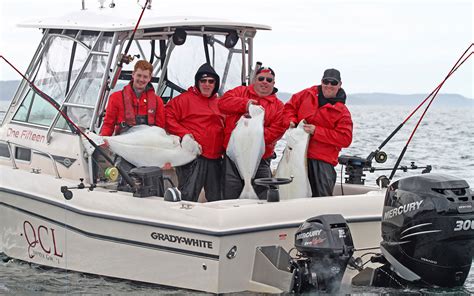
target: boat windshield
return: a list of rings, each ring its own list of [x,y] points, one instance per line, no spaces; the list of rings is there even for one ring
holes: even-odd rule
[[[34,83],[40,90],[54,99],[58,106],[64,105],[64,110],[67,114],[78,126],[85,127],[89,126],[102,83],[107,64],[107,54],[99,54],[103,52],[110,52],[112,37],[102,37],[99,33],[79,34],[75,31],[69,34],[49,34],[42,51],[38,56],[30,75]],[[62,129],[66,128],[65,120],[58,117],[58,111],[32,90],[28,89],[25,97],[13,120],[50,127],[53,121],[58,120],[55,127]]]

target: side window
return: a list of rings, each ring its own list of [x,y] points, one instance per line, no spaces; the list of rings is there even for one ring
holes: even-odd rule
[[[31,161],[31,150],[26,148],[20,147],[16,147],[15,150],[15,158],[19,160],[27,161]]]
[[[4,143],[0,143],[0,157],[3,157],[10,158],[10,153],[8,149],[8,145]]]

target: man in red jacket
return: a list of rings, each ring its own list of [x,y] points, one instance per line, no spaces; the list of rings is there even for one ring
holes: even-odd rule
[[[338,162],[338,156],[341,149],[349,146],[352,141],[352,133],[353,125],[350,113],[345,104],[346,99],[346,95],[344,91],[341,87],[342,83],[339,70],[333,69],[327,69],[324,72],[320,85],[313,86],[294,94],[284,107],[284,111],[286,123],[291,128],[295,127],[301,120],[305,120],[304,130],[310,134],[310,138],[307,155],[308,161],[308,176],[312,191],[312,197],[327,196],[332,196],[333,189],[336,181],[336,173],[334,169]]]
[[[217,93],[220,83],[218,73],[207,63],[201,66],[195,75],[195,85],[190,87],[187,91],[169,101],[165,107],[166,121],[166,130],[170,133],[183,137],[187,134],[194,138],[200,145],[202,154],[197,159],[190,163],[176,168],[178,179],[178,188],[181,192],[183,200],[198,201],[199,195],[204,186],[207,201],[221,200],[221,181],[223,146],[224,132],[224,117],[220,112],[217,105],[218,100]]]
[[[153,67],[150,63],[144,60],[140,60],[135,64],[131,82],[124,87],[122,91],[117,91],[110,96],[105,115],[101,132],[101,136],[110,136],[119,134],[129,127],[141,124],[154,125],[164,128],[165,123],[164,106],[162,99],[156,95],[153,87],[150,82],[152,77]]]
[[[283,122],[283,103],[279,100],[275,94],[278,90],[274,87],[275,81],[275,73],[270,67],[262,67],[257,70],[253,83],[249,86],[240,86],[226,92],[220,100],[218,104],[221,111],[226,117],[224,135],[224,148],[227,148],[232,131],[240,117],[248,112],[248,108],[250,104],[256,104],[261,106],[265,109],[264,126],[264,132],[265,152],[258,167],[255,178],[267,178],[271,177],[270,162],[274,155],[274,149],[277,142],[284,134],[286,127]],[[235,165],[229,157],[225,156],[224,165],[224,182],[223,199],[236,199],[239,197],[244,185],[242,180]],[[262,186],[253,185],[255,191],[260,199],[266,199],[267,188]]]

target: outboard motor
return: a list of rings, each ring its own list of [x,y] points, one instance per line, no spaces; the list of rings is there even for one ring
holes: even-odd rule
[[[293,259],[290,264],[290,269],[293,273],[293,282],[291,292],[300,293],[311,291],[321,291],[329,293],[333,293],[338,291],[344,273],[348,262],[354,251],[354,246],[349,228],[344,218],[340,215],[323,215],[308,219],[300,226],[295,235],[295,247],[299,252],[297,255],[298,259]]]
[[[374,271],[372,278],[372,285],[398,287],[402,285],[412,285],[451,287],[462,286],[468,275],[474,255],[474,198],[467,182],[450,176],[437,174],[424,174],[416,176],[405,178],[391,184],[387,191],[385,199],[382,222],[382,236],[381,251],[387,263]]]

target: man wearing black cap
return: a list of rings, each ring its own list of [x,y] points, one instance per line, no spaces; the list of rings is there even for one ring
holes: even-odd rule
[[[190,87],[187,91],[169,101],[165,108],[166,122],[165,127],[168,132],[183,137],[187,134],[194,138],[200,144],[202,153],[197,159],[190,163],[176,168],[178,180],[178,188],[181,192],[183,200],[198,201],[199,195],[203,187],[207,201],[221,200],[221,175],[224,132],[224,117],[220,112],[217,105],[218,100],[217,93],[220,83],[220,78],[211,65],[206,63],[201,66],[195,75],[195,85]]]
[[[254,178],[266,178],[271,177],[270,163],[273,156],[276,143],[284,134],[286,127],[283,122],[283,103],[277,98],[276,94],[277,90],[274,86],[275,82],[275,73],[270,67],[262,67],[257,70],[253,83],[249,86],[240,86],[226,92],[219,101],[218,106],[222,113],[226,115],[225,129],[224,148],[227,149],[231,134],[241,116],[248,113],[248,108],[250,104],[259,105],[265,109],[264,124],[264,133],[265,151],[263,155]],[[235,165],[229,157],[224,156],[224,178],[223,199],[237,199],[242,191],[244,183]],[[266,199],[267,187],[254,185],[254,190],[260,199]]]
[[[346,95],[344,91],[341,87],[342,83],[340,72],[334,68],[325,70],[320,84],[303,90],[293,95],[289,101],[285,104],[284,110],[286,125],[293,129],[302,119],[306,121],[304,128],[306,132],[310,134],[310,138],[307,155],[308,161],[308,176],[312,191],[312,197],[327,196],[332,196],[333,189],[336,181],[336,173],[334,169],[338,162],[338,156],[341,149],[349,146],[352,141],[352,133],[353,125],[350,113],[345,104],[346,99]]]

